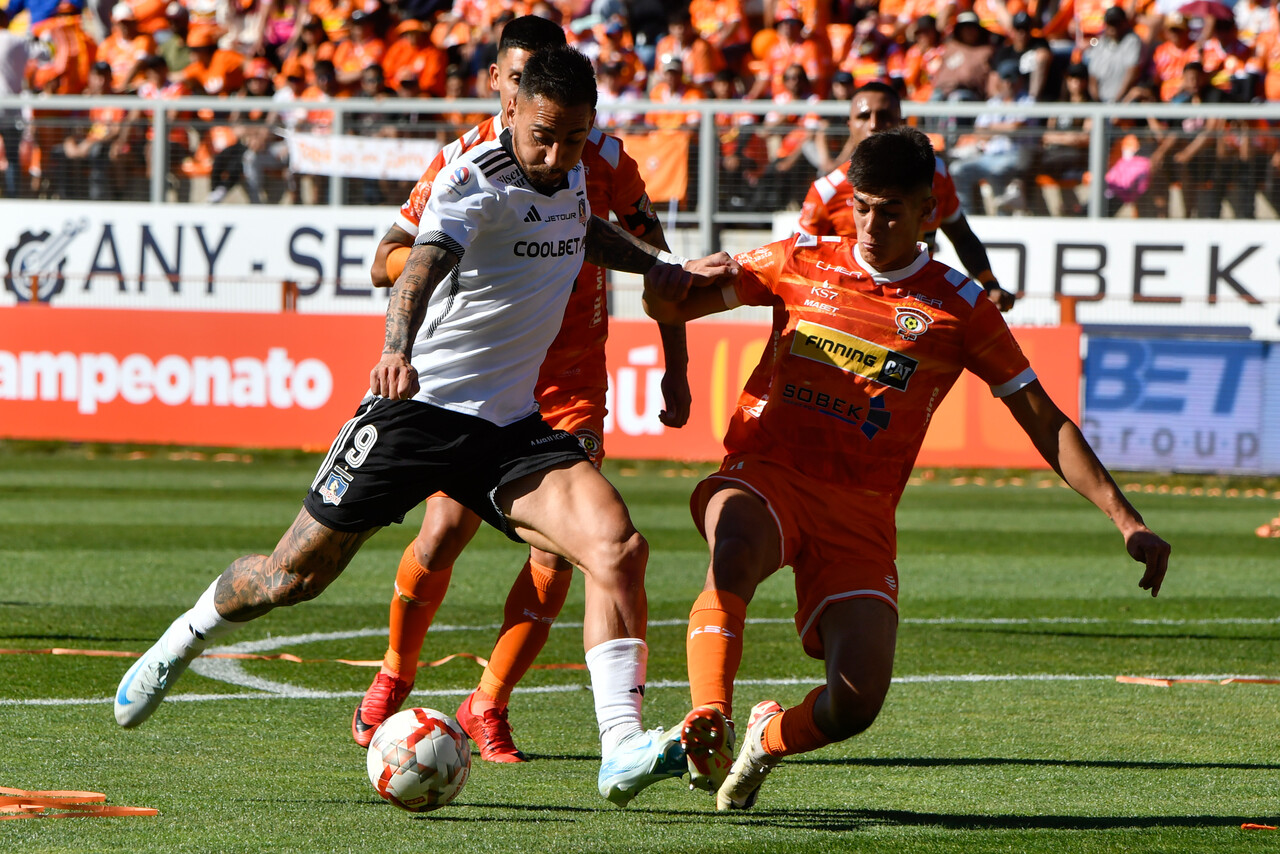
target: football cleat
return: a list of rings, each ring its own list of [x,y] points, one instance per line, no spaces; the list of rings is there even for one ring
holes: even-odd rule
[[[356,707],[352,721],[352,734],[355,741],[359,746],[367,748],[377,728],[388,718],[400,710],[401,706],[412,689],[414,683],[399,679],[398,675],[384,668],[379,671],[360,703]]]
[[[171,687],[199,653],[199,649],[193,649],[185,656],[171,653],[168,640],[173,632],[190,632],[187,621],[179,620],[174,622],[165,632],[128,670],[119,684],[114,702],[114,714],[118,724],[126,728],[136,727],[148,719],[162,701]]]
[[[782,708],[776,701],[769,700],[759,703],[752,709],[744,742],[738,756],[716,795],[716,807],[718,811],[749,808],[755,804],[761,783],[781,759],[765,752],[762,742],[763,731],[769,720],[781,713]]]
[[[470,704],[474,693],[465,698],[459,707],[455,716],[458,723],[479,749],[480,756],[483,760],[500,763],[515,763],[528,761],[527,756],[520,751],[514,743],[506,708],[499,710],[495,708],[488,709],[478,715],[472,712]]]
[[[688,769],[680,737],[680,727],[665,732],[660,728],[645,732],[635,733],[621,741],[602,762],[598,778],[598,788],[601,795],[619,807],[626,807],[638,793],[652,784],[668,778],[679,778]]]
[[[690,712],[683,721],[681,740],[685,751],[690,778],[690,787],[715,793],[726,778],[733,763],[733,750],[735,739],[733,725],[718,710],[708,707],[699,707]]]

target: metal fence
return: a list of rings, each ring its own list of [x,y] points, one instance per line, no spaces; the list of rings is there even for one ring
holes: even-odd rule
[[[152,102],[128,96],[0,97],[0,119],[6,157],[5,194],[8,198],[209,203],[214,201],[301,204],[399,206],[413,185],[411,177],[306,174],[289,162],[288,134],[309,131],[339,138],[379,138],[438,145],[459,135],[477,115],[492,114],[497,104],[488,100],[351,99],[283,102],[257,98],[222,99],[202,97]],[[1001,150],[1018,152],[1012,170],[993,178],[983,169],[984,147],[990,137],[980,118],[994,109],[983,103],[907,104],[908,121],[927,131],[950,166],[969,212],[1002,215],[1112,216],[1274,219],[1280,206],[1280,104],[1044,104],[999,106],[999,114],[1026,119],[1022,127],[1002,134]],[[655,123],[672,126],[665,134],[680,141],[687,185],[664,206],[669,226],[695,230],[703,250],[716,248],[720,229],[768,228],[775,212],[798,209],[810,183],[837,165],[848,134],[848,102],[798,104],[707,100],[674,105],[641,101],[601,103],[599,112],[610,130],[640,141],[656,136]]]

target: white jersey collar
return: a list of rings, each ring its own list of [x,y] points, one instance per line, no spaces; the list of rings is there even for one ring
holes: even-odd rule
[[[854,248],[855,260],[865,270],[871,273],[874,282],[881,285],[899,282],[919,272],[931,260],[927,245],[922,242],[917,242],[918,255],[911,264],[901,269],[889,271],[878,271],[863,258],[858,243]]]

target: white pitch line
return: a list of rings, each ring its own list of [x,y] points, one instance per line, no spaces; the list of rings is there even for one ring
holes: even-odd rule
[[[1099,674],[922,674],[893,677],[893,684],[903,686],[929,684],[964,684],[1006,682],[1115,682],[1115,675]],[[176,694],[166,698],[165,702],[209,702],[229,700],[344,699],[363,697],[364,691],[326,691],[292,688],[285,692],[266,692],[211,694]],[[17,699],[0,698],[0,707],[101,705],[112,703],[113,697],[92,698],[51,698]],[[780,686],[815,685],[821,680],[820,674],[810,678],[793,677],[783,678],[737,679],[735,686]],[[1236,674],[1196,674],[1176,676],[1161,674],[1150,678],[1178,680],[1202,680],[1219,681],[1227,679],[1255,680],[1276,678],[1272,676]],[[514,694],[537,694],[566,693],[589,690],[586,682],[580,684],[525,687],[515,688]],[[461,697],[470,694],[474,686],[456,689],[431,689],[413,690],[410,697]],[[647,683],[647,689],[687,689],[690,683],[680,680],[663,680]]]

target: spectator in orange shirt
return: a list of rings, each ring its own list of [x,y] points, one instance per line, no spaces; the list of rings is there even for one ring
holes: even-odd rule
[[[1167,16],[1164,22],[1164,40],[1157,45],[1153,57],[1153,75],[1159,86],[1160,99],[1166,102],[1172,99],[1182,87],[1183,69],[1188,62],[1201,60],[1201,48],[1190,36],[1188,23],[1182,15],[1176,13]]]
[[[183,72],[183,78],[194,93],[214,96],[237,91],[244,85],[244,57],[236,52],[218,48],[218,41],[221,31],[215,28],[204,26],[189,32],[188,44],[192,51],[192,61]]]
[[[802,66],[815,91],[821,95],[826,92],[829,75],[830,58],[825,58],[819,44],[803,35],[804,23],[796,11],[788,7],[783,7],[776,12],[775,27],[778,37],[765,56],[765,64],[747,96],[748,99],[771,97],[786,90],[783,75],[789,67],[797,64]]]
[[[438,97],[445,94],[445,70],[448,64],[446,52],[431,43],[428,29],[421,21],[410,19],[399,24],[392,32],[396,37],[383,58],[382,63],[386,78],[395,89],[399,90],[407,75],[415,78],[417,93],[424,93]]]
[[[1253,81],[1247,70],[1246,65],[1253,55],[1253,49],[1240,40],[1235,19],[1215,19],[1213,23],[1213,35],[1203,44],[1201,61],[1214,86],[1232,94],[1234,100],[1247,102],[1253,95]]]
[[[893,77],[901,78],[905,70],[901,49],[879,30],[877,25],[878,17],[873,14],[864,17],[856,26],[847,53],[839,69],[848,72],[853,76],[853,86],[857,88],[874,81],[890,83]]]
[[[749,51],[752,32],[741,0],[692,0],[688,7],[692,23],[702,38],[719,51],[729,66],[738,67]]]
[[[286,61],[286,65],[290,61],[297,62],[309,84],[314,82],[314,71],[316,63],[321,60],[332,61],[335,45],[328,39],[321,21],[313,16],[307,20],[301,29],[300,43]]]
[[[1264,76],[1263,85],[1264,97],[1269,101],[1280,101],[1280,28],[1273,28],[1261,32],[1256,41],[1256,59]],[[1273,160],[1273,170],[1269,182],[1280,167],[1280,155]]]
[[[352,0],[309,0],[308,7],[308,12],[311,18],[319,21],[326,35],[327,39],[335,44],[348,36],[348,25],[351,14],[356,5]]]
[[[903,78],[909,100],[923,102],[931,100],[933,89],[933,76],[939,68],[943,51],[935,17],[931,15],[920,16],[914,23],[909,46],[904,57],[903,70]]]
[[[719,51],[700,36],[692,23],[688,8],[683,6],[675,8],[670,14],[668,34],[659,40],[655,51],[660,64],[673,57],[682,60],[685,78],[698,87],[704,87],[710,84],[716,72],[725,67],[725,62]]]
[[[800,116],[778,112],[766,114],[763,125],[772,131],[773,141],[768,145],[773,152],[772,157],[758,183],[757,190],[751,206],[752,210],[771,211],[780,210],[801,202],[816,174],[816,164],[811,164],[807,157],[806,149],[813,150],[812,141],[820,125],[819,116],[812,114]],[[801,103],[812,103],[818,101],[803,66],[794,64],[784,71],[784,90],[773,97],[775,104],[796,106]]]
[[[334,50],[333,61],[338,84],[344,91],[353,92],[360,84],[364,70],[371,65],[380,65],[386,52],[385,42],[376,35],[376,20],[374,15],[361,9],[355,9],[349,17],[348,37],[338,42]]]
[[[624,88],[633,87],[642,91],[648,86],[647,71],[644,63],[630,42],[630,36],[627,31],[625,22],[619,17],[611,17],[594,33],[596,45],[596,55],[592,56],[590,51],[586,51],[599,68],[608,64],[616,64],[620,66],[619,84]]]
[[[111,11],[112,26],[111,33],[97,46],[97,61],[105,62],[110,66],[112,74],[111,88],[115,94],[133,91],[133,80],[140,70],[142,60],[156,51],[156,44],[152,36],[140,33],[133,8],[125,2],[118,2]]]
[[[658,103],[669,104],[687,103],[701,99],[701,93],[684,80],[683,62],[678,57],[669,57],[661,66],[662,76],[649,93],[650,100]],[[700,113],[681,110],[655,110],[646,114],[645,119],[646,123],[660,129],[697,128]]]

